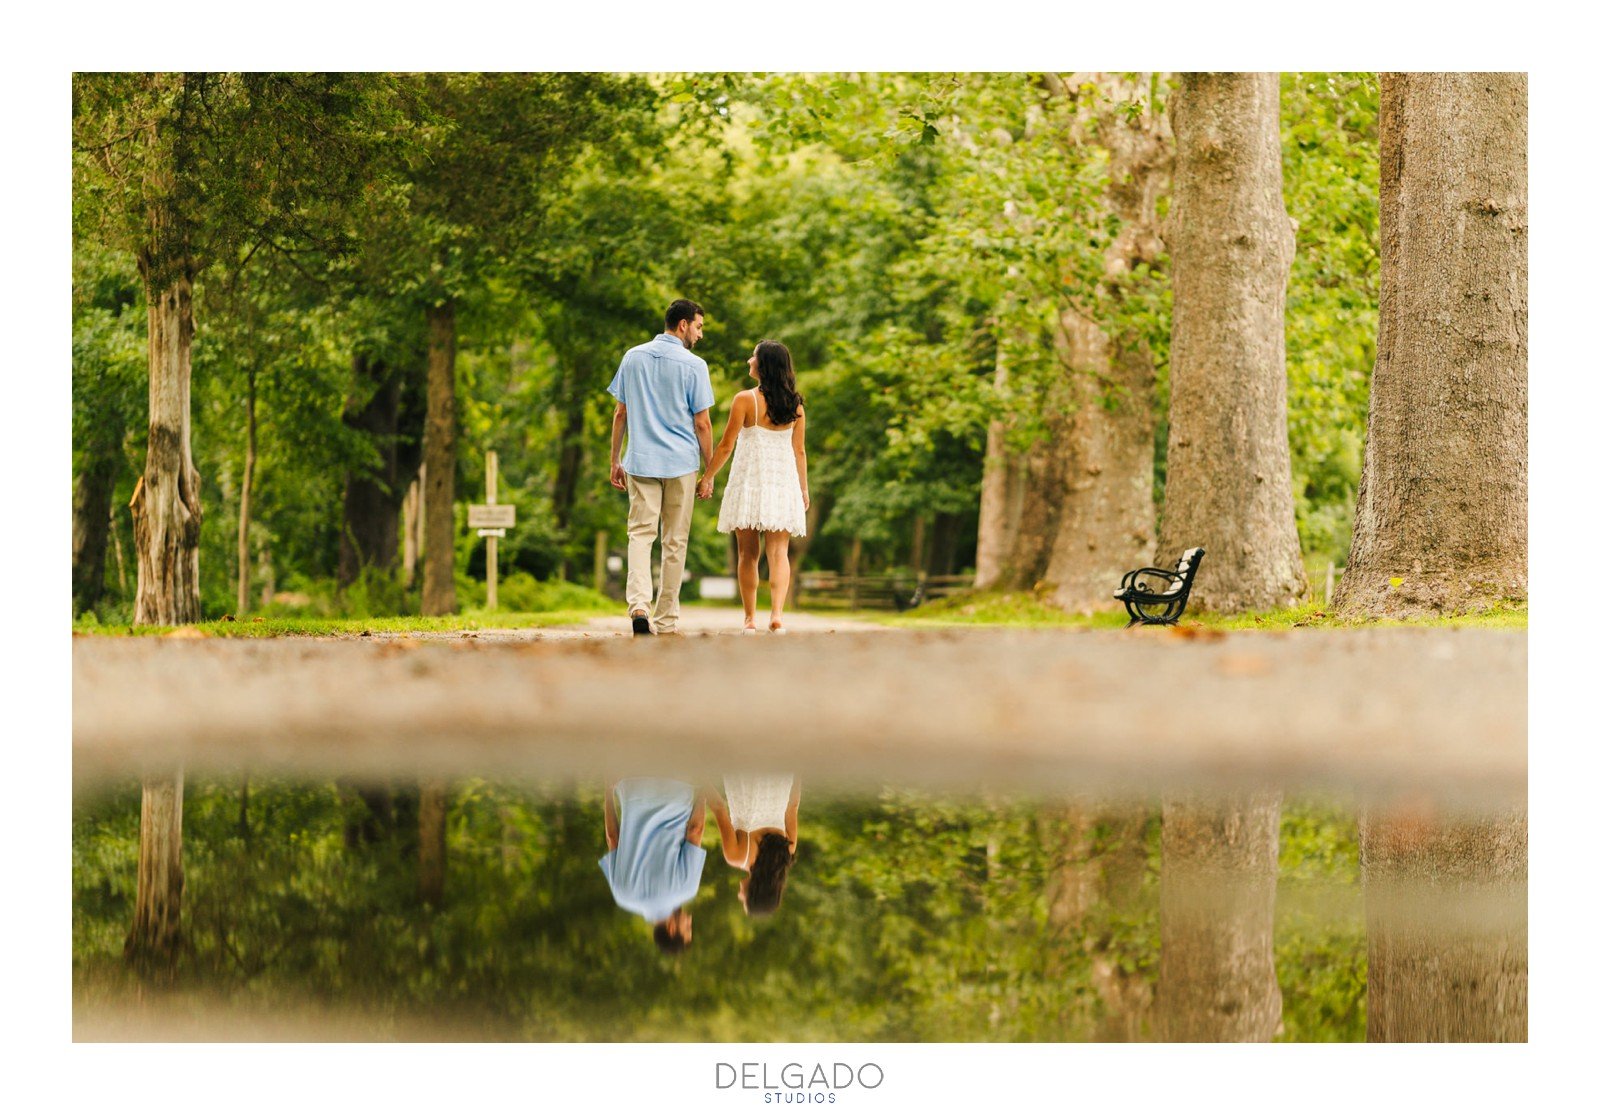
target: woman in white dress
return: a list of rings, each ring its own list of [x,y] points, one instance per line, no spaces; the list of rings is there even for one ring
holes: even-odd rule
[[[787,775],[725,775],[725,801],[711,788],[707,796],[718,830],[723,857],[728,864],[748,873],[739,888],[741,902],[750,917],[774,914],[781,902],[789,868],[794,860],[798,842],[798,807],[800,799],[800,782],[797,776]]]
[[[755,618],[761,537],[765,533],[771,596],[770,633],[785,634],[782,612],[790,581],[789,539],[806,534],[806,513],[810,506],[805,453],[805,414],[788,349],[778,341],[764,340],[757,345],[747,364],[757,386],[734,396],[727,428],[697,488],[700,498],[711,497],[715,477],[731,455],[733,462],[718,521],[718,530],[736,535],[738,550],[738,580],[744,612],[744,634],[756,634]]]

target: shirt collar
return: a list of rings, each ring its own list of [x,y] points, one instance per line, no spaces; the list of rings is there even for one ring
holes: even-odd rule
[[[681,347],[685,347],[682,340],[673,334],[663,332],[656,337],[656,341],[667,341]]]

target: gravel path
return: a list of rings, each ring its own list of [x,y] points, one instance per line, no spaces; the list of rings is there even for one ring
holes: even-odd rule
[[[255,640],[81,637],[73,640],[74,770],[79,786],[134,773],[146,762],[184,762],[191,771],[296,772],[315,776],[416,772],[455,776],[584,776],[670,767],[716,771],[764,757],[824,784],[882,780],[973,790],[983,787],[1147,793],[1164,787],[1271,783],[1298,790],[1413,792],[1503,800],[1525,795],[1527,764],[1527,635],[1521,631],[1398,629],[1181,634],[1166,630],[864,630],[797,614],[790,638],[712,638],[739,625],[738,611],[696,608],[683,617],[687,638],[628,639],[620,616],[575,629],[477,633],[473,636]]]

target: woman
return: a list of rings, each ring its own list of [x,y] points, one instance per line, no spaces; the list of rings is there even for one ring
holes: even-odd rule
[[[728,864],[748,873],[738,889],[741,901],[749,917],[773,914],[781,902],[789,868],[794,861],[798,840],[799,777],[792,775],[729,775],[724,778],[725,801],[711,788],[707,794],[717,826],[723,857]]]
[[[718,530],[737,536],[739,586],[744,612],[744,635],[754,635],[761,534],[765,533],[772,606],[768,631],[784,635],[783,608],[790,582],[788,539],[806,534],[806,516],[810,503],[806,469],[804,397],[798,392],[790,353],[782,343],[765,339],[757,345],[747,364],[757,386],[734,396],[727,428],[699,484],[697,493],[702,499],[711,497],[714,478],[731,455],[733,464],[719,516]]]

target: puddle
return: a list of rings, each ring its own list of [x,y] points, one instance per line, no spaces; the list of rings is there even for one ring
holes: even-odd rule
[[[78,796],[72,833],[74,1033],[79,1040],[848,1041],[870,1042],[1527,1040],[1526,814],[1459,812],[1426,795],[1368,801],[1257,789],[1111,799],[820,782],[794,777],[641,771],[617,782],[620,815],[608,830],[605,780],[189,777],[178,800],[171,782],[112,781]],[[141,797],[146,824],[145,905],[139,906]],[[181,893],[174,871],[181,812]],[[691,838],[706,800],[700,846]]]

